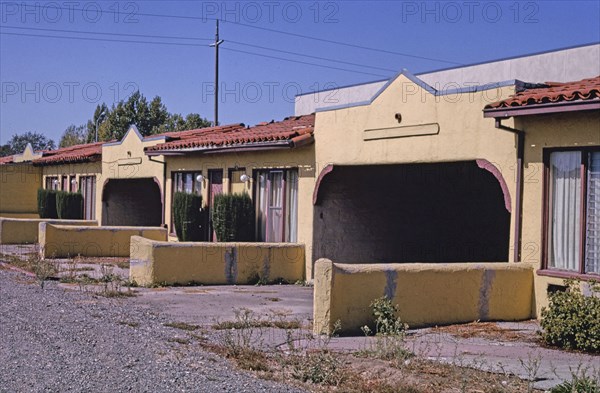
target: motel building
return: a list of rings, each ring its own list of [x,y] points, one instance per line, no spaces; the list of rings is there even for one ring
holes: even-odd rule
[[[414,75],[405,70],[392,79],[297,96],[294,116],[250,126],[235,124],[143,137],[133,125],[121,140],[36,152],[27,147],[23,153],[1,159],[0,217],[36,218],[36,192],[38,187],[81,192],[84,198],[84,219],[97,221],[100,226],[145,226],[166,228],[169,242],[176,242],[172,214],[173,193],[180,191],[202,195],[204,205],[209,206],[219,193],[248,193],[254,202],[256,214],[256,243],[297,244],[305,248],[302,278],[315,283],[315,331],[329,330],[338,318],[349,331],[370,319],[368,305],[373,299],[386,295],[407,312],[403,319],[413,326],[481,320],[516,320],[537,317],[547,302],[549,292],[563,288],[565,278],[577,278],[584,284],[600,277],[600,47],[596,44]],[[214,242],[211,230],[205,241]]]

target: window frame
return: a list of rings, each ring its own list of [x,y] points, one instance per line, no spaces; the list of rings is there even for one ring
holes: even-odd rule
[[[542,246],[542,258],[541,269],[537,270],[538,275],[561,278],[575,278],[586,281],[600,279],[600,273],[585,271],[585,256],[587,232],[587,214],[586,214],[588,195],[588,179],[589,157],[590,153],[595,152],[600,152],[600,146],[572,146],[570,147],[552,147],[543,149],[543,177],[542,230],[542,238],[541,242]],[[581,152],[580,172],[581,186],[579,197],[580,199],[580,230],[578,271],[549,267],[549,240],[550,218],[551,214],[550,209],[550,157],[552,153],[575,151]]]
[[[256,205],[255,208],[255,230],[256,236],[258,239],[259,229],[259,217],[258,213],[259,207],[259,198],[258,196],[260,184],[259,176],[266,173],[269,177],[271,173],[280,172],[282,173],[282,193],[281,197],[282,201],[281,211],[282,217],[282,224],[281,235],[282,239],[281,243],[298,243],[298,238],[294,241],[290,240],[284,240],[290,235],[287,229],[288,222],[286,222],[289,213],[288,198],[288,172],[295,171],[297,175],[297,181],[299,181],[299,174],[300,172],[298,167],[287,167],[283,168],[277,167],[272,168],[266,168],[254,169],[252,175],[253,183],[252,198]],[[267,201],[269,201],[271,197],[271,187],[268,185],[266,195]],[[267,239],[265,235],[265,240],[261,240],[261,242],[274,242],[270,239]],[[296,221],[296,235],[297,237],[298,222]],[[268,227],[268,216],[265,223]],[[266,204],[270,206],[270,201]],[[266,227],[264,231],[269,231]],[[296,220],[299,219],[296,215]]]
[[[60,181],[59,176],[55,175],[50,175],[52,176],[46,176],[45,185],[45,189],[58,191],[59,189]],[[55,184],[54,181],[55,181],[59,182]]]

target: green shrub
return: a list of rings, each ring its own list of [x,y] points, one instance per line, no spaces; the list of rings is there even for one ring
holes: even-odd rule
[[[582,293],[579,282],[567,280],[567,290],[556,292],[550,295],[548,307],[543,309],[541,314],[542,338],[547,344],[567,349],[580,350],[595,353],[600,352],[600,285],[594,282],[589,283],[590,292],[587,296]]]
[[[173,218],[175,230],[179,241],[199,241],[203,240],[204,234],[204,212],[202,208],[202,196],[183,192],[177,192],[174,194],[173,207]]]
[[[393,304],[391,300],[385,297],[380,297],[382,298],[375,299],[370,305],[372,309],[372,313],[375,319],[375,335],[392,336],[402,336],[407,328],[407,325],[403,323],[397,315],[399,311],[398,306]]]
[[[550,393],[600,393],[600,385],[595,381],[591,378],[583,376],[585,377],[574,377],[572,381],[566,381],[558,385],[551,389]]]
[[[38,213],[41,218],[49,218],[54,219],[58,218],[57,210],[56,195],[56,190],[38,189],[37,199],[38,209]]]
[[[56,209],[58,218],[63,219],[83,219],[83,198],[82,194],[78,193],[74,193],[63,191],[57,191],[56,194]]]
[[[222,194],[215,196],[213,204],[212,217],[213,225],[218,241],[222,242],[235,241],[254,241],[254,207],[251,199],[247,193],[241,194]]]

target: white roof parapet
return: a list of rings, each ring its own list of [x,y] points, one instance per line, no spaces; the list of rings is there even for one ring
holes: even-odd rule
[[[565,82],[583,79],[600,75],[600,43],[586,45],[509,58],[416,74],[417,78],[438,91],[455,90],[477,86],[517,80],[534,83],[539,83],[548,81],[559,82]],[[371,101],[387,84],[389,80],[381,80],[298,95],[295,101],[295,115],[303,115],[328,109],[348,107]]]

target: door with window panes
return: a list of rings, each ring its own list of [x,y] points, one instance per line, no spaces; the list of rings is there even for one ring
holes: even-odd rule
[[[89,220],[95,220],[96,191],[96,176],[81,176],[79,180],[80,186],[80,191],[83,197],[84,211],[84,219]]]
[[[297,169],[275,169],[273,170],[261,170],[256,172],[255,184],[257,240],[267,242],[297,242],[297,203],[298,181],[298,173]]]

